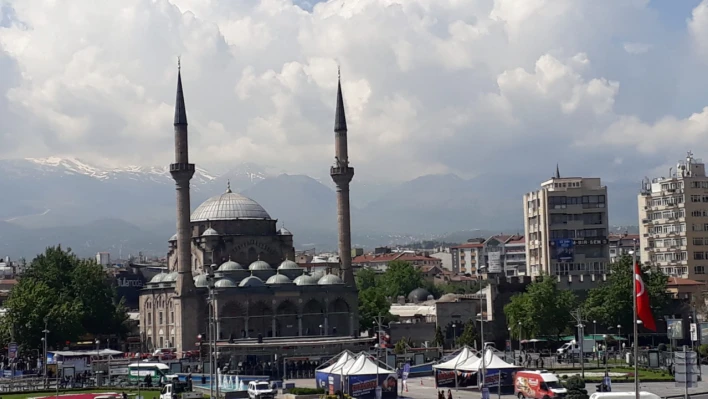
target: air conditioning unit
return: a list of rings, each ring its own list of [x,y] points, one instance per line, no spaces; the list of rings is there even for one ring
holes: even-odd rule
[[[643,219],[642,218],[642,223],[645,224],[647,224],[651,222],[651,220],[647,218]]]

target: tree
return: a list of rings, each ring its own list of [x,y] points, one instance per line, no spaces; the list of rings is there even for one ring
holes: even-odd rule
[[[587,390],[584,388],[586,387],[585,382],[581,377],[577,375],[573,375],[567,380],[565,384],[567,391],[566,399],[588,399],[589,397]]]
[[[445,340],[440,326],[437,326],[436,329],[434,341],[434,345],[442,348],[444,345]]]
[[[125,308],[117,300],[115,291],[109,283],[103,268],[92,260],[81,260],[69,250],[65,251],[58,247],[51,247],[35,258],[14,287],[6,303],[7,312],[3,325],[6,332],[16,342],[25,348],[40,348],[46,321],[49,330],[48,341],[50,345],[63,344],[67,341],[75,341],[84,334],[101,335],[123,335],[127,332],[125,323],[127,316]]]
[[[469,320],[465,325],[462,334],[458,337],[457,342],[458,346],[468,346],[473,347],[478,339],[477,331],[473,320]]]
[[[596,320],[607,326],[621,325],[631,331],[633,320],[633,302],[634,282],[632,257],[625,255],[617,262],[610,265],[610,273],[606,281],[596,288],[590,290],[583,306],[584,312],[588,319]],[[654,270],[647,274],[648,268],[644,268],[642,278],[649,293],[651,306],[655,315],[663,315],[663,310],[670,300],[666,291],[667,277],[659,270]]]
[[[375,270],[370,268],[363,268],[356,272],[356,279],[355,277],[357,288],[360,290],[364,290],[370,288],[377,286],[376,285],[377,274]]]
[[[394,299],[399,296],[407,296],[413,290],[423,286],[423,279],[420,270],[414,267],[410,262],[402,261],[393,261],[388,263],[387,269],[379,278],[378,285],[386,296]]]
[[[577,304],[577,297],[571,291],[558,289],[556,279],[550,276],[543,276],[541,281],[531,283],[523,294],[514,295],[509,303],[505,306],[504,310],[512,335],[519,339],[523,337],[543,336],[545,335],[558,337],[567,330],[573,319],[571,315]]]
[[[405,337],[403,337],[398,341],[397,341],[394,347],[394,353],[399,354],[403,354],[406,352],[407,346],[407,341]]]
[[[370,330],[374,328],[375,324],[375,318],[380,315],[383,317],[383,322],[387,323],[393,320],[393,316],[389,312],[391,304],[381,290],[377,287],[371,287],[364,290],[359,291],[359,306],[360,328],[363,330]]]

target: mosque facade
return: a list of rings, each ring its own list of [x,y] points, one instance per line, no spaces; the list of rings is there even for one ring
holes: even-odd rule
[[[284,228],[277,229],[277,221],[256,201],[234,192],[229,187],[222,193],[208,199],[189,214],[189,184],[194,168],[188,159],[186,110],[180,72],[178,78],[175,124],[176,162],[169,167],[177,184],[177,201],[178,233],[169,240],[168,264],[169,272],[156,275],[141,291],[139,299],[141,341],[145,349],[174,348],[179,352],[197,349],[198,335],[207,333],[211,285],[218,340],[234,342],[242,339],[326,336],[357,336],[359,323],[357,290],[355,284],[339,276],[345,268],[319,273],[308,274],[294,262],[293,234]],[[341,131],[344,114],[340,84],[338,90],[335,130]]]

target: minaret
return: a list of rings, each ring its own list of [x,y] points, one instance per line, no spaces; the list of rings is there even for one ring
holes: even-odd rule
[[[195,346],[198,327],[197,321],[198,304],[191,266],[190,189],[190,181],[195,171],[195,165],[189,163],[188,150],[188,126],[181,77],[181,68],[178,61],[178,75],[174,122],[175,148],[175,162],[170,165],[170,172],[176,183],[177,199],[177,268],[178,276],[176,284],[176,291],[180,305],[177,314],[178,324],[176,331],[175,344],[178,352],[191,349]]]
[[[335,134],[335,165],[331,167],[330,174],[336,186],[338,222],[338,233],[340,264],[340,269],[342,277],[346,285],[354,286],[355,282],[351,262],[351,238],[350,215],[349,185],[354,175],[354,169],[349,166],[348,156],[347,127],[341,85],[341,78],[338,72],[338,84],[337,99],[334,130]]]

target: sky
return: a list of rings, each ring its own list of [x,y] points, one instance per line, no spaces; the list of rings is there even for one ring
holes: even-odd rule
[[[699,158],[708,155],[708,0],[331,0],[324,2],[304,0],[70,0],[0,0],[0,158],[71,156],[107,166],[168,164],[174,156],[172,126],[178,56],[180,56],[190,130],[191,161],[206,167],[225,168],[248,162],[295,174],[325,175],[334,158],[333,131],[337,70],[340,65],[349,129],[350,160],[362,180],[399,181],[429,174],[453,173],[466,178],[492,173],[502,176],[550,176],[558,162],[564,175],[599,176],[608,181],[633,181],[665,172],[690,150]]]

